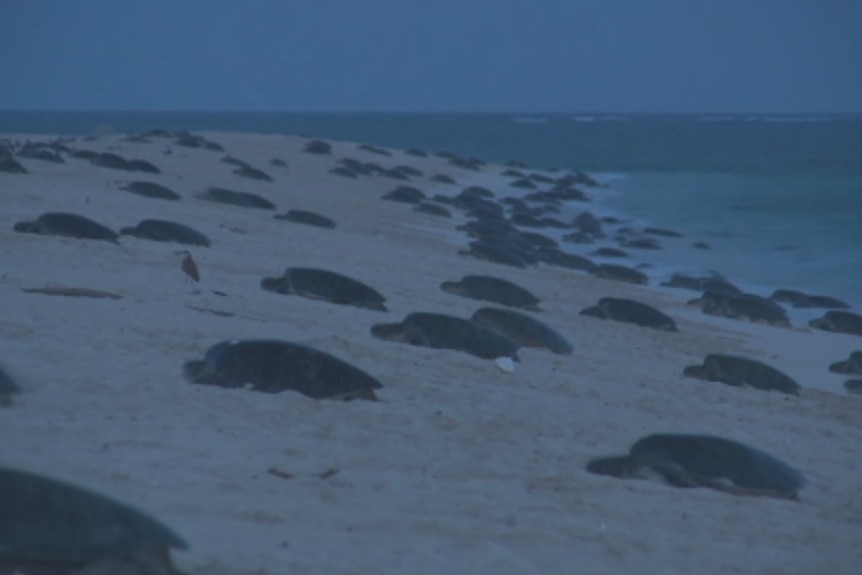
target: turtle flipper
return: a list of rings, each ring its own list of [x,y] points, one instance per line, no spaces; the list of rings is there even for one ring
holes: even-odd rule
[[[698,480],[679,464],[670,461],[652,463],[648,466],[660,475],[669,484],[675,487],[688,488],[700,487],[704,486],[704,482]]]
[[[134,552],[118,557],[109,557],[90,563],[81,570],[74,572],[74,575],[185,575],[174,567],[167,552],[163,550],[147,550]]]

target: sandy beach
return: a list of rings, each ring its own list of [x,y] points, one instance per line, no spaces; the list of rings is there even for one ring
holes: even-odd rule
[[[858,573],[862,562],[862,400],[842,391],[843,378],[827,368],[862,346],[862,337],[814,330],[795,320],[790,328],[710,316],[686,304],[693,292],[596,278],[583,272],[540,265],[521,270],[459,254],[469,239],[454,228],[467,219],[454,208],[452,219],[414,212],[409,205],[379,199],[401,184],[452,197],[468,185],[503,186],[505,166],[486,164],[475,170],[453,166],[445,157],[368,150],[349,142],[331,142],[331,154],[305,154],[308,137],[203,132],[225,151],[177,146],[164,137],[131,142],[116,134],[64,142],[68,147],[144,160],[158,166],[159,174],[115,170],[64,155],[64,164],[16,157],[29,174],[0,173],[0,331],[3,343],[0,362],[23,388],[0,413],[0,464],[68,480],[138,507],[181,534],[190,548],[173,553],[177,568],[194,575],[471,573],[486,574]],[[400,321],[409,312],[428,311],[467,317],[487,303],[453,295],[438,286],[468,274],[489,274],[521,284],[542,299],[538,317],[566,336],[575,349],[569,356],[523,347],[513,373],[470,354],[375,339],[368,330],[375,323]],[[619,479],[587,473],[585,466],[593,457],[625,452],[639,437],[658,432],[713,434],[755,446],[798,468],[809,481],[797,501],[732,495],[707,488],[679,489],[654,481]],[[314,400],[293,392],[271,394],[188,383],[181,367],[221,340],[271,338],[306,344],[349,362],[380,380],[379,402]],[[117,243],[14,232],[14,224],[56,211],[78,213],[116,230],[156,217],[192,226],[212,239],[211,247],[192,247],[125,236]],[[387,313],[263,291],[259,281],[295,265],[328,269],[362,281],[386,296]],[[683,377],[682,370],[712,353],[739,354],[770,363],[804,387],[799,397]],[[578,315],[604,296],[628,297],[653,305],[677,320],[678,334]],[[377,174],[350,178],[329,172],[343,157],[422,172],[402,182]],[[195,197],[212,185],[257,194],[277,205],[275,211],[224,205]],[[135,180],[159,183],[182,195],[178,202],[143,197],[118,188]],[[47,286],[97,289],[120,295],[119,299],[51,296],[22,290]],[[337,222],[333,230],[272,218],[291,209],[315,211]],[[271,176],[272,182],[239,177],[224,156],[239,158]],[[200,269],[201,281],[194,285],[181,273],[179,250],[188,248]],[[0,133],[0,140],[25,141],[27,135]],[[457,184],[434,182],[434,174],[450,175]]]

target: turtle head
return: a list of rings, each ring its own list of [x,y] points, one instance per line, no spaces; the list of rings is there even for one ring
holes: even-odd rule
[[[260,283],[260,287],[264,290],[274,292],[280,292],[282,289],[282,285],[283,277],[264,277]]]
[[[603,319],[607,317],[604,310],[601,306],[590,306],[580,311],[579,315],[594,317]]]
[[[194,360],[185,362],[183,366],[183,376],[189,381],[193,383],[205,383],[214,373],[208,361]]]
[[[444,281],[439,286],[441,290],[448,293],[459,294],[463,294],[462,284],[459,282],[448,281]]]
[[[406,333],[401,323],[390,323],[388,324],[375,324],[370,329],[371,334],[378,339],[400,341],[406,341],[405,338]]]
[[[629,456],[612,456],[608,457],[595,458],[586,465],[586,470],[591,473],[620,478],[634,477],[637,467]]]
[[[689,377],[701,379],[705,379],[706,375],[706,365],[691,365],[684,368],[683,373],[684,376]]]
[[[31,233],[35,232],[35,222],[31,222],[21,221],[23,222],[18,222],[14,224],[14,231],[24,233]]]

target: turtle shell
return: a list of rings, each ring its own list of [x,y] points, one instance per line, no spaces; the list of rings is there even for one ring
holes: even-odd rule
[[[69,483],[29,472],[7,468],[0,468],[0,572],[4,572],[7,567],[27,573],[30,566],[38,566],[39,572],[43,570],[57,572],[72,571],[83,566],[101,561],[151,554],[166,556],[170,548],[184,549],[188,546],[183,539],[167,527],[135,508]]]

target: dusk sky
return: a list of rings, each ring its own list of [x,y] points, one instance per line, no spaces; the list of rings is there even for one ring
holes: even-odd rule
[[[0,0],[0,109],[131,110],[577,112],[811,113],[862,112],[862,0],[93,0]]]

